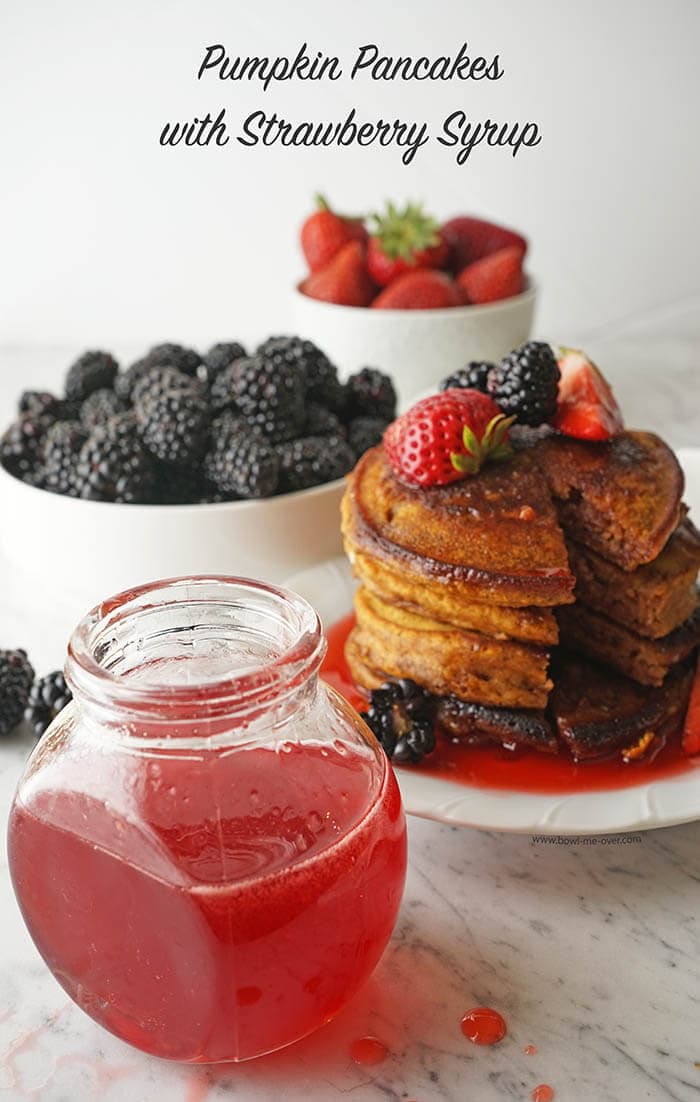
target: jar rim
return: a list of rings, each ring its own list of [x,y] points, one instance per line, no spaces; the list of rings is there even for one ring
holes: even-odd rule
[[[246,577],[207,574],[158,580],[123,591],[93,607],[76,626],[68,644],[66,674],[75,694],[83,699],[129,712],[144,713],[170,720],[187,710],[187,715],[226,715],[256,708],[268,701],[284,698],[307,681],[317,672],[326,650],[326,642],[318,614],[304,598],[286,588]],[[200,604],[236,606],[236,598],[267,602],[271,610],[283,613],[288,637],[269,660],[237,669],[233,667],[220,675],[199,680],[188,678],[180,684],[139,678],[138,682],[105,664],[102,648],[112,636],[112,630],[132,617],[172,606],[184,609]]]

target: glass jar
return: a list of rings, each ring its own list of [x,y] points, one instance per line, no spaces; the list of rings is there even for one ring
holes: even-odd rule
[[[188,1062],[244,1060],[284,1046],[321,1026],[345,1004],[372,972],[393,931],[405,879],[406,847],[405,824],[398,787],[384,754],[358,715],[317,676],[326,646],[318,618],[309,604],[290,592],[248,580],[205,577],[160,582],[122,594],[92,611],[77,628],[69,644],[66,675],[75,697],[36,747],[17,790],[9,825],[9,857],[15,892],[31,935],[48,966],[72,998],[91,1016],[122,1039],[151,1054]]]

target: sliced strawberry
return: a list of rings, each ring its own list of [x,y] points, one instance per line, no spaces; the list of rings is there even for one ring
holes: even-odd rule
[[[523,253],[519,246],[508,246],[471,263],[458,274],[457,281],[465,296],[467,302],[474,304],[483,304],[509,298],[521,293],[524,280],[522,266]]]
[[[384,435],[384,449],[389,463],[399,478],[410,484],[427,487],[447,485],[476,473],[488,458],[502,459],[511,453],[507,432],[514,418],[507,418],[489,397],[471,389],[449,389],[418,402],[389,426]]]
[[[519,247],[524,258],[528,245],[527,240],[516,232],[485,220],[466,216],[458,216],[447,221],[442,227],[442,232],[450,247],[450,265],[453,271],[459,272],[467,266],[483,257],[511,246]]]
[[[682,747],[685,754],[692,756],[700,754],[700,657],[699,655],[687,712],[685,719],[683,732]]]
[[[427,269],[419,269],[400,276],[382,290],[372,303],[372,309],[434,309],[464,305],[464,299],[457,284],[444,272]]]
[[[367,233],[361,220],[342,216],[332,211],[323,197],[319,195],[316,199],[318,209],[306,219],[302,226],[300,236],[302,250],[312,273],[320,270],[327,266],[343,245],[352,240],[367,241]]]
[[[401,275],[416,269],[439,269],[445,266],[449,253],[449,247],[439,228],[437,221],[425,213],[420,204],[409,204],[402,210],[398,210],[390,201],[382,215],[374,215],[375,230],[368,242],[368,269],[372,278],[381,286],[386,286]]]
[[[623,417],[610,386],[600,371],[584,353],[573,349],[563,348],[559,350],[558,364],[561,374],[559,385],[557,411],[551,423],[563,434],[574,438],[599,441],[610,439],[620,433],[624,427]]]
[[[326,267],[310,275],[301,285],[300,290],[308,296],[320,300],[341,305],[356,306],[368,306],[376,292],[376,288],[369,276],[366,267],[364,246],[358,241],[348,241],[339,251]]]

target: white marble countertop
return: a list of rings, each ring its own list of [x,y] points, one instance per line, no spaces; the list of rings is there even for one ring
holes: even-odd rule
[[[627,837],[617,843],[537,842],[529,838],[453,828],[414,819],[409,822],[410,866],[400,921],[388,951],[369,985],[337,1019],[315,1036],[279,1054],[247,1064],[207,1070],[184,1068],[146,1057],[110,1037],[71,1003],[43,964],[23,926],[11,890],[4,856],[0,870],[0,1100],[43,1102],[223,1102],[227,1100],[331,1102],[347,1097],[360,1102],[493,1102],[528,1099],[536,1084],[550,1083],[558,1102],[694,1102],[700,1093],[700,823]],[[630,424],[652,427],[677,446],[699,442],[698,376],[699,312],[689,305],[660,312],[654,319],[591,338],[585,345],[612,379]],[[50,607],[0,560],[0,646],[26,646],[40,673],[60,665],[65,642],[59,623],[60,593]],[[55,386],[73,350],[0,349],[0,424],[8,421],[16,393],[24,386]],[[462,1014],[474,1005],[493,1005],[507,1019],[508,1036],[495,1047],[472,1047],[458,1028]],[[31,740],[22,733],[0,747],[0,802],[4,817]],[[372,1069],[354,1065],[349,1054],[350,1042],[368,1033],[387,1044],[389,1059]]]

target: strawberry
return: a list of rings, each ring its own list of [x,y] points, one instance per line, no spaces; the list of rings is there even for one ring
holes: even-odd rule
[[[384,433],[384,449],[389,463],[399,478],[408,483],[425,487],[446,485],[477,473],[487,458],[502,459],[511,453],[507,430],[515,418],[507,418],[489,397],[475,390],[453,388],[419,401],[390,425]]]
[[[610,386],[599,370],[582,351],[562,347],[557,358],[561,375],[559,383],[557,409],[551,424],[565,435],[580,439],[601,441],[609,439],[622,431],[624,427],[623,417]]]
[[[464,305],[464,299],[456,283],[446,273],[428,269],[420,269],[402,274],[387,287],[382,290],[372,303],[372,308],[381,309],[432,309]]]
[[[700,755],[700,656],[697,664],[687,712],[684,724],[682,745],[683,751],[689,756]]]
[[[450,247],[450,261],[453,271],[458,272],[475,261],[509,246],[516,246],[520,248],[523,258],[527,250],[528,244],[526,239],[518,233],[488,221],[466,216],[459,216],[451,219],[442,226],[442,233]]]
[[[381,286],[386,286],[399,276],[415,269],[440,268],[445,266],[449,253],[449,246],[440,231],[437,221],[424,213],[421,205],[408,203],[403,211],[399,211],[392,203],[388,201],[385,214],[372,216],[375,223],[375,233],[369,237],[367,262],[369,272],[374,281]]]
[[[368,306],[376,292],[376,288],[367,273],[365,259],[365,251],[361,242],[352,240],[344,244],[330,262],[322,270],[312,273],[300,286],[301,291],[309,297],[336,304],[351,306]]]
[[[508,246],[471,263],[461,271],[457,278],[457,282],[465,296],[466,302],[474,304],[484,304],[512,297],[523,290],[522,252],[518,246]]]
[[[318,209],[304,221],[300,232],[301,247],[311,272],[320,271],[330,262],[344,244],[352,240],[366,241],[367,233],[361,220],[338,215],[331,210],[323,196],[317,195],[316,200]]]

